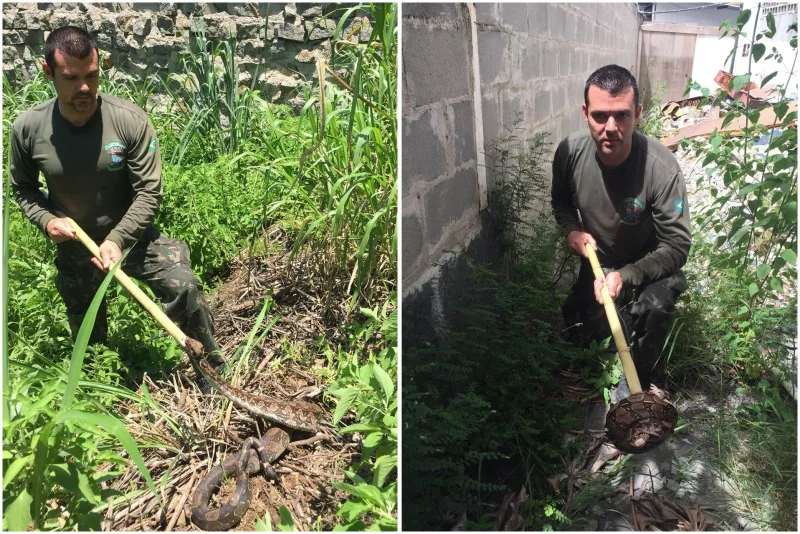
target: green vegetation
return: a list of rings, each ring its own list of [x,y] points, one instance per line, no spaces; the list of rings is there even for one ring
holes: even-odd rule
[[[507,260],[500,269],[477,266],[453,269],[453,289],[443,288],[449,326],[438,335],[412,316],[404,316],[403,398],[404,446],[403,509],[404,529],[427,530],[445,528],[454,515],[465,514],[467,529],[491,530],[505,491],[523,486],[531,498],[525,505],[525,530],[540,530],[557,526],[560,500],[548,490],[547,479],[561,468],[564,429],[580,427],[579,406],[559,397],[560,370],[584,368],[588,375],[601,374],[587,363],[587,355],[561,342],[559,303],[552,296],[567,265],[563,262],[554,274],[553,258],[564,253],[564,241],[549,219],[548,185],[544,171],[548,146],[542,135],[525,143],[512,135],[496,141],[486,153],[493,156],[491,169],[497,181],[490,200],[493,224]]]
[[[723,127],[738,117],[747,118],[743,136],[715,130],[709,140],[685,141],[681,146],[700,161],[701,170],[686,179],[711,193],[705,205],[692,206],[696,237],[693,258],[688,270],[698,291],[692,294],[677,319],[669,367],[677,377],[686,380],[701,371],[700,378],[719,393],[733,379],[737,392],[752,399],[735,410],[723,411],[712,425],[721,466],[744,488],[743,497],[750,507],[746,512],[761,530],[797,530],[797,438],[796,361],[792,352],[797,333],[797,129],[788,125],[798,119],[787,95],[788,85],[778,85],[778,101],[772,105],[776,118],[769,127],[757,123],[762,110],[746,108],[740,100],[729,100],[723,90],[713,93],[691,81],[686,86],[703,91],[701,104],[721,105],[726,112]],[[774,48],[770,53],[760,40],[776,36],[775,18],[768,12],[766,19],[767,29],[757,29],[752,37],[741,32],[752,13],[744,9],[734,24],[726,21],[721,27],[724,33],[739,36],[739,46],[751,45],[751,63],[774,58],[789,74],[789,80],[794,80],[797,57],[797,23],[790,43],[795,57],[783,59]],[[750,72],[732,78],[729,89],[742,90],[750,81]],[[763,77],[762,88],[776,76],[776,72]]]
[[[165,195],[155,225],[188,244],[194,269],[209,292],[216,289],[235,255],[253,258],[273,249],[266,230],[280,226],[287,235],[293,261],[303,265],[318,292],[311,297],[325,303],[334,334],[290,356],[300,365],[331,384],[330,406],[336,423],[364,436],[360,460],[327,477],[327,485],[346,476],[349,484],[342,484],[340,519],[314,525],[323,530],[346,524],[349,529],[396,526],[397,401],[396,312],[396,209],[397,6],[393,4],[377,4],[340,10],[341,21],[332,39],[332,63],[337,71],[307,92],[305,106],[298,112],[266,102],[253,87],[237,87],[232,39],[213,46],[200,37],[185,56],[182,67],[200,83],[199,89],[151,77],[140,87],[104,79],[100,91],[131,99],[146,108],[157,130],[163,158]],[[141,494],[153,492],[159,501],[170,480],[171,467],[152,479],[140,458],[158,449],[170,453],[172,465],[189,457],[188,431],[149,396],[144,374],[165,379],[181,358],[179,348],[114,281],[108,287],[109,343],[87,347],[85,335],[72,346],[64,308],[53,283],[55,247],[23,217],[5,186],[4,238],[8,261],[5,284],[8,344],[4,345],[3,445],[5,529],[99,530],[110,506],[118,510]],[[4,79],[4,155],[7,159],[11,123],[24,109],[56,95],[42,75],[16,88]],[[138,412],[169,420],[173,435],[128,434],[125,416]],[[343,33],[344,21],[358,9],[369,16],[373,32],[368,42],[355,44]],[[108,488],[134,460],[145,480],[123,492]],[[283,507],[278,528],[292,528],[295,523]],[[154,106],[151,94],[168,95]],[[273,323],[264,320],[262,338]],[[247,357],[250,345],[235,354]],[[325,361],[324,366],[311,368],[314,361]],[[258,321],[247,342],[255,339]],[[94,321],[88,313],[84,329]]]

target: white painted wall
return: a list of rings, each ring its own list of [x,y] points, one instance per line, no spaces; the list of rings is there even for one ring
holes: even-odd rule
[[[753,82],[760,86],[764,77],[776,70],[779,74],[768,83],[773,85],[786,83],[789,78],[789,71],[796,52],[789,44],[789,38],[796,33],[786,31],[790,24],[797,21],[797,13],[776,16],[777,33],[773,39],[762,38],[759,42],[764,43],[767,49],[764,58],[775,47],[783,57],[783,65],[774,59],[750,62],[751,39],[757,33],[766,29],[766,13],[762,11],[756,26],[757,1],[745,1],[742,9],[751,9],[752,14],[750,20],[743,30],[746,35],[739,38],[734,65],[733,74],[737,75],[746,73],[751,69]],[[731,60],[728,56],[734,46],[735,39],[729,36],[721,38],[698,35],[696,43],[692,79],[714,91],[718,86],[713,80],[720,69],[730,72]],[[787,96],[798,98],[798,75],[796,71],[791,78]],[[692,90],[688,97],[700,96],[700,91]],[[732,25],[738,16],[737,11],[731,19]],[[699,23],[696,18],[684,21]],[[744,44],[750,44],[749,48],[745,51]],[[684,14],[698,13],[689,11]],[[794,70],[800,69],[799,63]]]
[[[693,23],[705,26],[711,26],[718,27],[724,20],[731,19],[735,20],[739,12],[738,8],[730,7],[705,7],[715,2],[710,1],[698,3],[655,3],[655,13],[653,17],[653,22],[686,23]],[[702,7],[704,9],[696,9],[688,10],[688,8]]]

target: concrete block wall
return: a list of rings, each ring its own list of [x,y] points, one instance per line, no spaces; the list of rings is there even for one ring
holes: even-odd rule
[[[403,40],[402,69],[403,74],[402,161],[403,168],[402,185],[402,266],[404,293],[416,282],[430,278],[434,263],[450,249],[464,243],[479,226],[479,210],[473,98],[471,28],[466,4],[403,4]]]
[[[571,133],[587,129],[581,113],[584,83],[592,71],[612,62],[635,71],[638,41],[638,17],[635,3],[611,4],[476,3],[477,51],[472,48],[470,19],[467,4],[403,4],[403,72],[402,279],[404,296],[413,293],[436,276],[449,251],[463,249],[481,232],[482,221],[479,206],[477,155],[473,117],[477,105],[481,108],[485,144],[508,132],[520,119],[518,135],[524,139],[542,131],[549,132],[553,150],[561,139]],[[478,54],[481,102],[473,102],[472,56]],[[489,173],[488,186],[493,182]]]

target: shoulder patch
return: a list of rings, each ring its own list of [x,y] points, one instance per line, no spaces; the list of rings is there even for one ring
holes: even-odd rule
[[[680,213],[683,211],[684,203],[683,199],[679,199],[674,201],[674,208],[675,212]]]
[[[149,152],[152,152],[156,150],[157,146],[157,141],[154,137],[150,142],[148,149]]]
[[[125,156],[126,145],[120,141],[113,141],[105,145],[104,148],[111,157],[111,164],[108,165],[108,170],[112,171],[116,171],[124,168],[126,163]]]

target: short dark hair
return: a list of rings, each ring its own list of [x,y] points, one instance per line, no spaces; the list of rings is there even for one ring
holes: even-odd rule
[[[80,59],[84,59],[94,51],[98,50],[96,45],[88,32],[81,28],[76,26],[63,26],[52,31],[45,42],[45,62],[54,73],[56,68],[55,51],[58,50],[67,55]]]
[[[635,108],[638,108],[639,102],[639,92],[636,80],[630,71],[620,66],[612,64],[599,68],[590,75],[585,84],[584,95],[585,104],[588,109],[588,94],[590,86],[595,86],[607,92],[613,96],[616,96],[630,87],[633,87]]]

